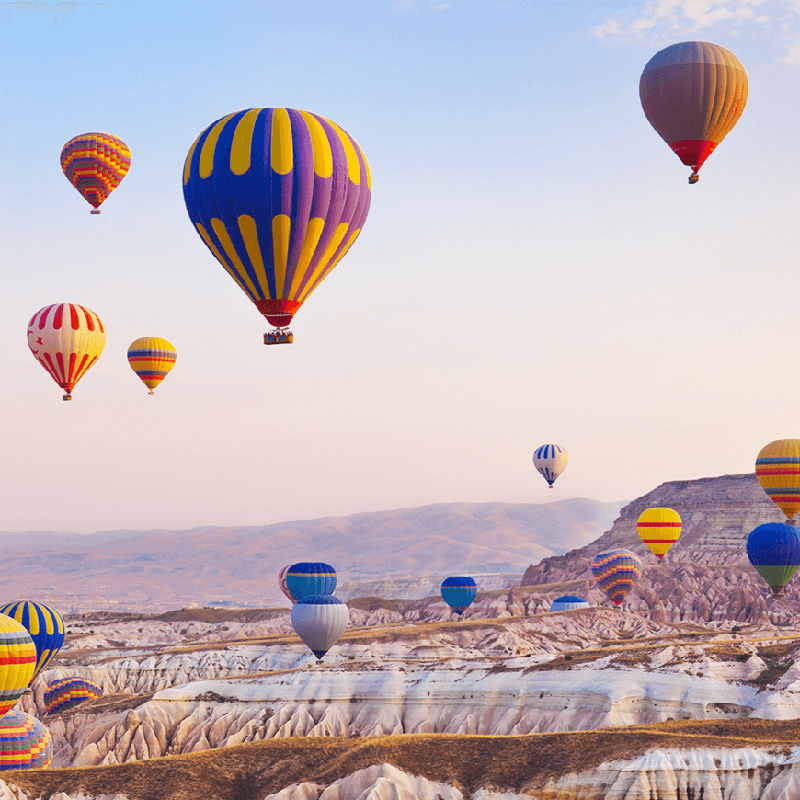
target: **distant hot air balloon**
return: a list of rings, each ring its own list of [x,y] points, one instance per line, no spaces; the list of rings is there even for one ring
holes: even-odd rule
[[[442,583],[440,588],[442,597],[454,612],[460,615],[470,606],[475,599],[477,592],[477,586],[475,580],[470,577],[447,577]]]
[[[173,345],[165,339],[158,337],[142,337],[132,342],[128,349],[127,355],[129,363],[132,369],[147,387],[150,395],[154,395],[154,390],[172,369],[176,361],[177,354]]]
[[[696,183],[699,178],[697,173],[710,154],[733,128],[744,110],[748,94],[748,81],[744,68],[735,55],[721,46],[706,42],[690,41],[672,45],[658,52],[646,65],[640,80],[640,98],[647,119],[678,156],[684,164],[693,168],[688,183]]]
[[[758,455],[755,467],[757,477],[761,486],[773,502],[784,512],[790,524],[794,524],[793,518],[800,509],[800,439],[783,439],[774,441],[762,448]]]
[[[369,211],[371,191],[369,167],[359,146],[352,137],[333,122],[309,112],[283,108],[252,108],[233,113],[209,125],[193,144],[186,159],[183,176],[184,196],[189,216],[206,245],[270,323],[279,329],[287,327],[302,304],[347,252],[360,233]],[[264,336],[267,344],[290,342],[288,332],[277,330]]]
[[[749,534],[747,542],[747,552],[750,562],[770,587],[775,596],[781,596],[784,587],[800,567],[800,539],[794,526],[783,523],[774,522],[760,525]]]
[[[48,769],[52,760],[52,741],[48,730],[39,720],[21,711],[11,709],[0,720],[0,770],[25,769]]]
[[[555,444],[547,444],[538,448],[534,453],[533,458],[533,462],[536,468],[549,484],[549,488],[553,489],[553,482],[559,477],[566,467],[568,462],[568,454],[564,448]]]
[[[549,610],[551,612],[556,612],[590,608],[590,604],[583,598],[576,596],[561,596],[553,601]]]
[[[290,566],[286,574],[286,584],[291,595],[296,602],[308,595],[332,595],[336,589],[337,581],[336,570],[331,566],[321,562],[300,562]]]
[[[621,604],[642,573],[642,564],[639,558],[633,553],[624,549],[616,549],[599,553],[594,559],[591,567],[592,573],[600,588],[617,606]]]
[[[90,214],[100,214],[99,207],[119,184],[128,172],[131,161],[131,154],[129,148],[121,139],[106,133],[93,132],[76,136],[64,145],[60,157],[62,169],[67,178],[93,208]]]
[[[45,710],[47,714],[58,713],[74,707],[88,700],[99,698],[103,695],[101,687],[91,680],[78,677],[72,677],[54,681],[45,692],[44,697]]]
[[[27,688],[33,677],[37,659],[36,648],[28,631],[18,622],[5,615],[0,614],[0,718],[8,712]]]
[[[286,578],[291,565],[286,565],[279,571],[279,585],[282,592],[290,601],[294,605],[296,601],[288,587],[287,579]]]
[[[95,363],[103,351],[106,340],[105,329],[97,314],[79,305],[67,303],[62,303],[44,307],[32,317],[28,325],[28,345],[34,356],[61,388],[65,390],[64,400],[71,400],[71,392],[84,375]]]
[[[11,603],[0,608],[0,613],[7,615],[22,625],[29,633],[36,648],[36,666],[31,680],[33,680],[61,649],[65,638],[64,622],[60,614],[50,607],[34,601],[23,600]]]
[[[653,553],[661,560],[673,544],[679,539],[682,528],[681,516],[671,508],[651,508],[644,511],[638,518],[637,529],[640,537]]]
[[[333,595],[308,595],[297,601],[292,609],[291,620],[294,630],[320,661],[328,650],[334,645],[346,628],[349,621],[349,614],[347,605]]]

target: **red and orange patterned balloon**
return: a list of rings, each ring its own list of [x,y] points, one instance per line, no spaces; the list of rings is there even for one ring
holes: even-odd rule
[[[64,145],[60,157],[62,169],[67,178],[93,208],[91,214],[100,214],[99,207],[119,184],[128,172],[131,161],[131,154],[129,148],[121,139],[107,133],[91,132],[74,137]]]
[[[79,305],[68,303],[60,303],[43,308],[33,316],[28,325],[28,345],[35,358],[48,372],[56,383],[65,391],[64,400],[70,400],[73,388],[98,359],[104,348],[106,340],[106,331],[97,314]]]

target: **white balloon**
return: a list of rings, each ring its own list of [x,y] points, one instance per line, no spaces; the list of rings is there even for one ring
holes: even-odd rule
[[[318,659],[322,659],[325,654],[336,642],[347,627],[349,620],[349,611],[347,605],[337,598],[330,595],[314,595],[303,598],[292,607],[291,619],[294,630],[311,650]]]

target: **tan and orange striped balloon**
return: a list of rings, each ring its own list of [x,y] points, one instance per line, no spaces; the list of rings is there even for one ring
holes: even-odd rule
[[[759,483],[769,497],[784,513],[792,525],[794,516],[800,511],[800,439],[784,439],[774,441],[763,447],[757,456],[755,468]]]
[[[637,523],[637,530],[642,540],[660,560],[679,538],[682,530],[682,523],[680,515],[671,508],[651,508],[644,511],[640,516]]]
[[[645,115],[654,128],[685,164],[693,169],[692,182],[697,181],[697,172],[716,147],[734,127],[746,105],[748,93],[748,82],[745,69],[734,54],[723,47],[709,42],[692,41],[675,44],[660,51],[647,63],[640,80],[640,96]]]

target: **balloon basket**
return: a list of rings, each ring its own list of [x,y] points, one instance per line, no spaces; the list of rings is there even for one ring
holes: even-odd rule
[[[276,328],[264,334],[264,345],[289,344],[293,343],[293,334],[289,329],[281,328]]]
[[[155,391],[151,390],[148,392],[148,396],[149,395],[153,396]]]
[[[72,398],[71,394],[65,394],[62,399],[64,401],[68,401],[72,400]]]
[[[690,185],[695,184],[699,181],[699,175],[696,173],[692,173],[689,177],[688,182]]]
[[[94,209],[90,211],[90,214],[95,215],[99,215],[101,212],[101,210],[99,209]]]

